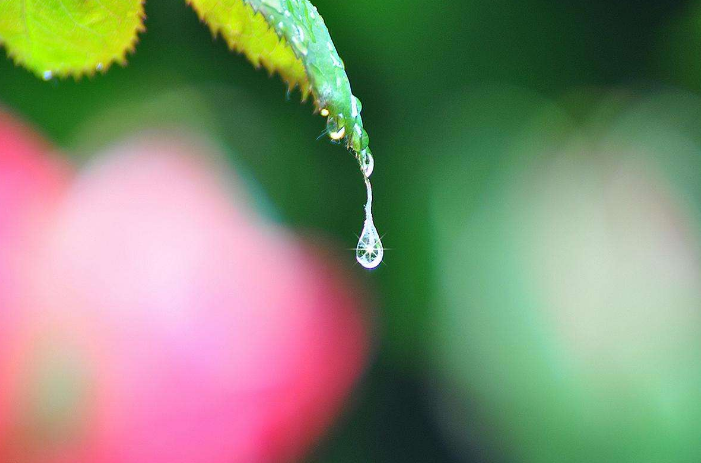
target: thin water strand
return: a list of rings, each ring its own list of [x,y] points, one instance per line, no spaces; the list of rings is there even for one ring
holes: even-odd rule
[[[378,266],[382,262],[384,250],[380,237],[374,225],[372,213],[372,188],[369,179],[365,175],[365,179],[367,194],[367,201],[365,207],[365,218],[364,225],[356,249],[356,259],[360,265],[367,269],[372,269]]]

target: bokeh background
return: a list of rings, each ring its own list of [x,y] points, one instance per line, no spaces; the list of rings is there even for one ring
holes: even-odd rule
[[[345,62],[354,92],[363,101],[363,115],[376,161],[374,219],[386,245],[385,264],[371,273],[353,264],[353,250],[362,222],[364,187],[352,156],[320,135],[324,123],[275,77],[269,78],[212,36],[190,8],[164,0],[146,1],[146,29],[127,65],[86,79],[41,81],[6,59],[0,60],[0,103],[39,130],[77,164],[88,162],[93,153],[144,129],[185,128],[221,147],[262,215],[299,235],[322,238],[338,250],[372,304],[372,350],[368,366],[344,406],[344,411],[303,460],[311,462],[701,462],[701,182],[701,3],[696,1],[572,0],[564,1],[447,0],[429,4],[415,0],[315,1]]]

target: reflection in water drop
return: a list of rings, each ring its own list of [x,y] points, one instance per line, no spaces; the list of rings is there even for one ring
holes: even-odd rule
[[[342,114],[340,114],[328,118],[327,123],[327,131],[331,139],[335,141],[341,140],[345,135],[346,132],[345,123],[346,125],[345,118]]]
[[[329,136],[331,139],[336,141],[342,139],[345,135],[345,127],[342,127],[338,130],[333,130],[329,132]]]
[[[50,70],[46,70],[43,74],[43,80],[47,81],[53,78],[53,72]]]
[[[367,201],[365,207],[365,222],[356,249],[356,259],[365,269],[372,269],[378,266],[382,262],[384,251],[380,237],[374,225],[371,208],[372,206],[372,188],[369,179],[365,177],[367,193]]]

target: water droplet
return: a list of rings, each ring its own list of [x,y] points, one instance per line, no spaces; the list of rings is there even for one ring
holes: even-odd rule
[[[295,47],[301,54],[305,56],[309,53],[305,41],[305,35],[304,30],[299,26],[295,27],[296,34],[292,37],[292,41]]]
[[[43,72],[43,80],[47,81],[53,78],[53,73],[51,70],[47,70]]]
[[[325,108],[324,108],[320,110],[320,112],[321,116],[326,117],[329,115],[329,110]]]
[[[306,46],[304,43],[295,41],[295,44],[296,48],[303,56],[307,56],[308,54],[308,50]]]
[[[346,130],[345,123],[345,119],[343,115],[339,114],[338,116],[329,118],[327,122],[327,129],[329,136],[332,140],[341,140],[345,136]]]
[[[367,133],[361,126],[361,125],[356,123],[353,128],[353,132],[350,138],[349,144],[355,153],[359,153],[368,147],[369,143],[369,137]]]
[[[356,249],[356,259],[360,265],[367,269],[372,269],[378,266],[382,261],[384,253],[384,249],[380,237],[374,224],[371,210],[372,202],[372,188],[369,180],[365,177],[368,198],[365,208],[366,215],[363,228]]]
[[[356,118],[360,113],[360,111],[358,105],[359,101],[356,97],[352,96],[351,97],[351,116],[352,118]]]
[[[104,67],[103,64],[104,63],[98,63],[96,66],[96,70],[98,71],[102,71]]]
[[[360,239],[359,239],[356,251],[356,259],[365,269],[372,269],[378,266],[382,262],[384,251],[380,238],[372,220],[368,221],[366,220]]]
[[[329,56],[330,56],[333,63],[337,68],[343,68],[344,65],[343,64],[341,60],[332,52]]]
[[[329,137],[333,140],[338,140],[342,139],[345,135],[345,126],[335,131],[329,131]]]
[[[354,101],[357,108],[358,113],[359,115],[362,111],[362,104],[360,100],[357,97],[353,96]]]
[[[359,156],[359,160],[362,172],[368,178],[371,176],[374,170],[374,158],[369,147],[360,152]]]

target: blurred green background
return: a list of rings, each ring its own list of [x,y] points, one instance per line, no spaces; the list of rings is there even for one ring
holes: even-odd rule
[[[375,293],[376,326],[374,359],[341,418],[308,459],[313,462],[556,462],[560,461],[701,462],[701,184],[701,3],[688,1],[579,0],[557,1],[449,0],[432,4],[415,0],[317,1],[360,100],[375,159],[375,222],[384,237],[386,264],[374,272],[354,271]],[[253,188],[262,207],[274,219],[300,233],[329,236],[340,249],[353,248],[362,223],[364,188],[355,161],[344,149],[317,138],[325,124],[295,92],[286,100],[284,85],[228,50],[182,1],[147,0],[147,28],[127,66],[89,78],[44,82],[0,59],[0,103],[32,123],[79,162],[99,148],[141,129],[184,125],[218,141]]]

